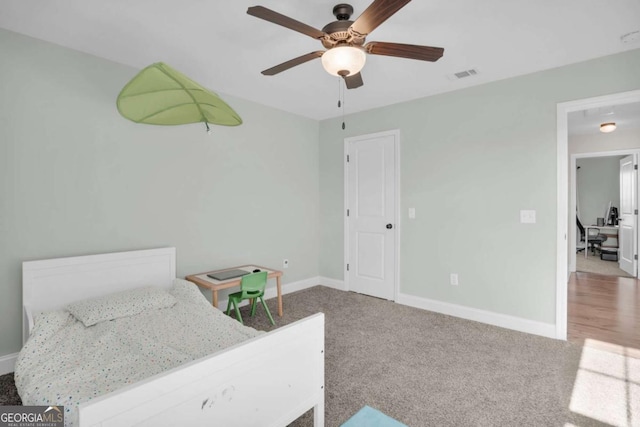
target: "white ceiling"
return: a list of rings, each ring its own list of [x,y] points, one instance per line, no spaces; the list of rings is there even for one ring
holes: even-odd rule
[[[317,40],[245,14],[248,6],[261,5],[320,29],[333,20],[332,9],[337,0],[136,0],[2,0],[0,4],[0,27],[138,68],[161,60],[215,91],[229,94],[316,119],[322,119],[342,115],[337,106],[339,80],[324,71],[318,59],[271,77],[261,76],[260,71],[322,47]],[[444,57],[435,63],[370,55],[362,72],[365,86],[346,92],[346,114],[586,60],[640,47],[640,41],[623,44],[620,36],[640,30],[640,0],[414,0],[369,35],[366,41],[384,41],[445,47]],[[471,68],[478,69],[479,75],[454,82],[447,75]],[[371,0],[350,0],[355,10],[353,20],[370,4]]]

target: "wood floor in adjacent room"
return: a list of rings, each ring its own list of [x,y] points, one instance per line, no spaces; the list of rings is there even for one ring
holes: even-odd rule
[[[608,276],[590,273],[578,272],[572,274],[569,282],[568,293],[568,340],[572,341],[604,347],[609,343],[614,351],[617,346],[621,346],[640,356],[640,280],[632,278]]]

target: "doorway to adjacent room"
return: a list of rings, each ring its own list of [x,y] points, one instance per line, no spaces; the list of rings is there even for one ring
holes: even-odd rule
[[[569,319],[568,306],[578,301],[569,299],[583,293],[580,288],[578,293],[569,292],[571,288],[581,276],[598,281],[598,277],[605,278],[615,276],[606,276],[589,273],[575,273],[576,241],[576,206],[575,197],[570,197],[571,182],[576,180],[576,160],[568,154],[580,154],[612,151],[608,154],[637,154],[640,141],[638,137],[640,116],[634,105],[640,105],[640,89],[627,92],[573,101],[558,104],[557,113],[557,220],[556,318],[556,338],[566,340]],[[591,141],[587,141],[577,150],[570,151],[569,130],[571,116],[575,117],[586,116],[588,112],[600,112],[613,106],[623,106],[622,110],[629,108],[630,113],[618,121],[618,128],[606,145],[598,145],[596,140],[602,140],[604,134],[599,133]],[[619,298],[621,294],[611,294],[608,298],[613,298],[620,302],[630,302],[632,306],[625,305],[614,308],[620,312],[610,312],[609,319],[616,319],[619,323],[635,317],[640,309],[640,282],[635,278],[617,278],[617,280],[631,281],[625,285],[625,297]],[[626,128],[626,123],[635,128],[630,139],[621,142],[618,137],[623,136],[622,130]],[[600,324],[586,327],[593,333],[604,325]],[[580,313],[585,318],[598,319],[598,316]],[[623,325],[612,324],[610,326],[611,331]],[[634,343],[634,337],[626,337],[630,343]],[[636,226],[635,240],[638,240],[638,227]],[[609,286],[604,288],[613,291],[616,286]],[[623,150],[635,150],[634,153],[624,153]],[[637,200],[638,186],[636,181],[635,191]],[[616,120],[606,120],[606,122],[616,122]],[[637,224],[637,215],[633,213]],[[593,310],[600,310],[599,306]],[[633,295],[628,295],[631,290]]]
[[[570,218],[570,236],[574,236],[570,241],[570,272],[584,272],[623,277],[637,277],[637,262],[635,258],[638,237],[636,219],[633,213],[637,207],[637,194],[638,178],[634,168],[640,150],[622,150],[609,152],[594,152],[571,155],[570,211],[576,211],[575,218]]]

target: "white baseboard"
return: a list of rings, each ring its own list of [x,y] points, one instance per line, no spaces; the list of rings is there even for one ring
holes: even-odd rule
[[[316,286],[320,284],[320,278],[317,276],[312,278],[304,279],[299,281],[287,283],[282,285],[282,294],[285,295],[289,293],[295,292],[306,289]],[[269,299],[277,297],[277,291],[276,287],[270,287],[265,290],[265,294],[264,298]],[[218,305],[219,310],[226,310],[228,302],[228,298],[223,300],[219,300]],[[248,300],[240,302],[240,306],[248,305]]]
[[[339,290],[346,291],[346,286],[344,281],[343,280],[333,279],[326,277],[320,276],[319,279],[319,284],[328,287]]]
[[[405,294],[399,294],[396,302],[405,305],[466,319],[527,333],[538,335],[550,338],[556,338],[556,328],[555,324],[550,324],[517,317],[483,310],[439,301],[414,296]]]
[[[320,280],[318,276],[284,284],[282,286],[282,293],[283,295],[307,289],[316,286],[320,284]],[[265,299],[273,298],[277,297],[277,290],[274,286],[273,288],[268,288],[265,292]]]
[[[400,293],[396,299],[396,303],[479,322],[527,333],[556,339],[556,325],[488,311],[404,294]],[[347,291],[345,281],[321,276],[310,278],[282,285],[283,295],[320,285],[343,291]],[[275,287],[266,289],[265,299],[275,298],[277,294]],[[226,310],[228,300],[219,301],[220,310]],[[246,305],[249,301],[242,301],[241,306]]]
[[[14,353],[0,357],[0,376],[14,371],[16,359],[17,359],[18,353]]]

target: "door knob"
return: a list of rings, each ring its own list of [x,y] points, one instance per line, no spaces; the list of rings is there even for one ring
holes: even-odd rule
[[[387,230],[388,229],[392,229],[393,227],[394,226],[390,223],[386,225]]]

